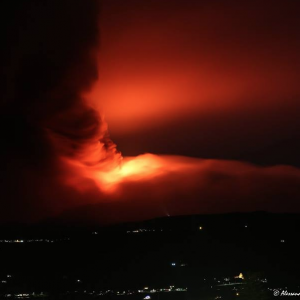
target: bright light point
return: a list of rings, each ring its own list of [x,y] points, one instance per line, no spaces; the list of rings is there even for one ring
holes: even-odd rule
[[[144,299],[147,300],[152,298],[148,295],[143,298]]]
[[[199,230],[202,230],[204,228],[201,226],[200,225]]]
[[[239,279],[243,279],[244,281],[244,276],[241,272],[239,275],[234,277],[235,278]]]

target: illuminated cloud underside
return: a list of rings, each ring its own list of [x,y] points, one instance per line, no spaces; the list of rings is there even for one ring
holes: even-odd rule
[[[203,213],[220,213],[238,211],[253,211],[257,210],[278,211],[292,211],[297,202],[300,195],[299,187],[300,183],[300,173],[299,169],[287,166],[260,167],[246,163],[235,161],[207,160],[176,156],[162,156],[150,154],[146,154],[135,157],[124,158],[120,166],[104,171],[97,165],[87,168],[82,166],[81,171],[77,170],[81,176],[92,179],[93,184],[82,186],[80,178],[73,187],[78,188],[82,193],[86,193],[93,188],[93,193],[99,194],[91,204],[99,207],[98,214],[94,218],[101,222],[115,222],[171,215]]]

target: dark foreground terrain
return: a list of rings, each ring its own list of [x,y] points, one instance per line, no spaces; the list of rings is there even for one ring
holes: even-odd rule
[[[43,224],[29,226],[11,225],[2,226],[0,230],[0,297],[7,299],[37,298],[52,299],[91,299],[95,298],[133,300],[151,299],[156,300],[207,299],[272,299],[274,290],[290,292],[300,292],[300,246],[299,241],[300,219],[298,214],[274,214],[258,212],[246,214],[204,215],[159,218],[143,222],[117,225],[109,227]]]

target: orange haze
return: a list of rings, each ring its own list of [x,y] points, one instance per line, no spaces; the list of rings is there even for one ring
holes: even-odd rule
[[[299,33],[296,26],[298,19],[295,6],[291,1],[284,7],[273,2],[230,2],[225,4],[209,1],[177,1],[172,4],[154,0],[146,2],[133,0],[124,1],[103,1],[101,23],[101,49],[98,56],[99,78],[89,93],[85,95],[91,105],[98,111],[104,110],[112,136],[123,137],[123,144],[136,153],[140,143],[152,144],[167,153],[167,149],[173,149],[173,153],[182,153],[190,145],[185,141],[195,139],[197,134],[202,134],[204,143],[231,154],[230,147],[235,147],[237,153],[251,151],[260,145],[261,149],[277,140],[296,134],[296,112],[299,107]],[[130,219],[168,214],[226,212],[240,210],[251,210],[292,211],[299,194],[300,172],[298,168],[281,164],[275,166],[263,167],[235,160],[199,159],[179,156],[145,154],[134,157],[111,156],[110,169],[103,169],[103,164],[77,168],[80,175],[91,180],[101,194],[100,203],[119,203],[122,210],[115,209],[115,220]],[[177,129],[195,120],[199,123],[186,128],[193,128],[194,132],[181,130],[177,137]],[[156,129],[163,138],[159,140],[146,134]],[[172,148],[172,140],[180,140],[179,146]],[[201,157],[201,144],[197,147]],[[75,184],[81,188],[90,186]],[[215,123],[220,130],[214,130]],[[206,157],[215,157],[210,153]],[[139,134],[139,141],[134,140]],[[209,120],[202,123],[198,120]]]
[[[286,212],[299,211],[300,185],[299,137],[300,55],[299,0],[276,1],[146,0],[103,0],[99,11],[98,1],[64,0],[14,2],[15,16],[9,18],[8,30],[4,38],[8,46],[2,58],[1,86],[1,136],[4,146],[0,148],[4,181],[1,185],[0,220],[36,220],[78,208],[77,218],[95,219],[100,222],[118,222],[166,215],[261,210]],[[144,154],[151,152],[165,155]]]
[[[220,3],[213,1],[176,1],[171,4],[163,1],[112,1],[103,1],[100,25],[101,31],[101,50],[99,54],[99,79],[90,95],[95,106],[105,111],[111,132],[115,135],[138,132],[145,129],[161,127],[170,122],[181,122],[192,117],[214,116],[218,112],[224,115],[236,112],[259,111],[279,110],[283,106],[289,105],[294,109],[298,108],[300,66],[299,55],[300,45],[299,41],[297,5],[291,1],[284,7],[277,2],[269,1],[261,4],[261,1]]]

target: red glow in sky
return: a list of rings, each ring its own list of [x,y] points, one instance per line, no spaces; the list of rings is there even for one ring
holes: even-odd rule
[[[147,4],[131,0],[122,5],[120,1],[104,1],[100,25],[101,31],[101,50],[99,56],[99,79],[91,94],[94,105],[104,110],[112,133],[119,136],[154,128],[164,127],[168,123],[185,121],[191,117],[200,118],[210,116],[214,119],[216,114],[228,115],[250,111],[258,111],[266,114],[270,110],[277,110],[284,106],[299,108],[298,98],[300,94],[298,81],[300,70],[299,52],[300,48],[296,9],[291,1],[284,7],[275,3],[244,2],[226,5],[209,1],[193,2],[176,1],[172,4],[167,4],[160,1],[148,1]]]
[[[124,158],[121,164],[107,172],[96,166],[87,170],[85,176],[93,180],[104,195],[105,201],[127,201],[129,207],[137,211],[140,204],[148,212],[147,217],[166,214],[204,213],[255,210],[288,211],[294,206],[299,190],[295,187],[299,184],[300,173],[297,168],[281,165],[282,157],[276,162],[276,148],[272,144],[295,138],[297,132],[300,89],[298,84],[300,60],[298,54],[300,48],[299,33],[295,28],[298,18],[292,1],[285,7],[271,3],[235,3],[234,7],[208,1],[199,3],[191,1],[187,6],[182,0],[169,5],[160,1],[150,1],[146,4],[131,0],[122,5],[120,1],[104,1],[100,25],[101,31],[101,50],[99,54],[99,79],[86,97],[97,110],[105,112],[112,138],[122,141],[117,145],[121,151],[125,148],[125,154],[141,154],[148,151],[189,155],[201,157],[203,152],[208,159],[196,159],[180,156],[166,156],[147,154]],[[267,154],[261,161],[268,165],[268,158],[274,156],[276,166],[261,167],[237,160],[219,160],[213,158],[220,158],[245,157],[255,161],[255,155],[250,155],[257,150]],[[202,143],[195,144],[194,140],[200,139]]]
[[[2,187],[5,197],[1,207],[3,219],[33,219],[92,204],[100,206],[94,216],[102,222],[117,222],[172,214],[209,213],[242,210],[299,211],[300,183],[299,167],[300,89],[300,32],[299,21],[300,7],[297,1],[212,1],[176,0],[172,1],[150,0],[103,0],[99,11],[97,1],[79,1],[35,2],[14,6],[15,15],[8,23],[5,39],[8,46],[2,60],[4,66],[1,114],[3,144],[2,157],[8,169]]]

